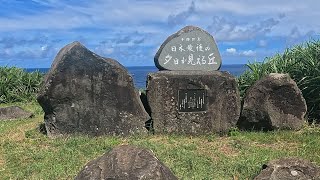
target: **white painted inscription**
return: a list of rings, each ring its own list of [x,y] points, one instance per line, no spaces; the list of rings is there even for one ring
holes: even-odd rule
[[[181,33],[167,41],[161,47],[158,51],[155,57],[155,63],[157,67],[161,70],[218,70],[221,65],[221,58],[218,49],[214,40],[212,36],[206,32],[198,28],[194,28],[193,30]],[[188,29],[189,27],[185,27]]]
[[[194,58],[194,52],[199,52],[197,54],[202,52],[206,52],[210,51],[210,47],[205,45],[205,48],[201,42],[201,37],[193,37],[191,38],[181,38],[181,42],[185,41],[190,43],[185,46],[181,44],[180,43],[178,47],[174,45],[170,47],[171,51],[170,53],[169,51],[165,57],[165,61],[164,64],[169,64],[167,63],[174,65],[185,64],[187,58],[187,64],[194,66],[199,65],[203,65],[218,64],[215,60],[215,56],[214,52],[213,52],[206,56],[198,55],[198,57]],[[174,56],[177,51],[181,52],[188,52],[188,53],[187,57],[183,56],[179,58]],[[196,42],[194,41],[198,42],[195,44],[191,42]]]

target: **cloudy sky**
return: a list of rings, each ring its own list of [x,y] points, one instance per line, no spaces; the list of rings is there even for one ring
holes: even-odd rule
[[[262,61],[266,56],[270,56],[296,44],[310,40],[320,39],[320,0],[270,0],[266,1],[248,0],[144,0],[90,0],[0,0],[0,66],[37,67],[49,67],[57,53],[63,46],[74,41],[79,41],[92,51],[102,56],[116,59],[125,66],[135,66],[154,65],[153,58],[158,48],[167,37],[187,25],[194,25],[202,28],[212,34],[216,41],[221,55],[223,64],[242,64],[253,60]]]

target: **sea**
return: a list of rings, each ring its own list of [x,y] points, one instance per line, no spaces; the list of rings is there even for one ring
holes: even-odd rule
[[[132,76],[134,80],[135,87],[139,89],[144,89],[146,88],[146,84],[147,76],[148,73],[156,72],[159,70],[154,66],[129,66],[131,67],[126,67]],[[247,70],[247,67],[243,64],[225,64],[227,65],[222,65],[219,71],[227,71],[231,74],[235,76],[239,76],[240,75],[245,71]],[[28,72],[38,71],[43,73],[47,73],[49,70],[49,68],[26,68],[25,70]]]

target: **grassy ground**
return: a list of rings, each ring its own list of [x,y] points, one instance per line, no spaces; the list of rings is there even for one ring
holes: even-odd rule
[[[84,136],[58,138],[54,139],[50,139],[38,132],[38,127],[43,121],[43,116],[41,112],[41,108],[36,104],[31,104],[26,105],[20,104],[24,108],[35,113],[35,117],[31,119],[23,119],[16,121],[0,121],[0,179],[73,179],[80,170],[88,161],[101,155],[115,146],[122,144],[131,144],[151,149],[161,161],[165,163],[180,179],[251,179],[258,174],[263,164],[275,158],[292,156],[301,157],[313,161],[320,166],[320,128],[308,126],[301,130],[296,132],[290,131],[260,132],[242,132],[235,130],[231,131],[228,136],[220,137],[215,135],[211,135],[199,137],[183,136],[152,135],[145,137],[132,137],[128,138],[114,137],[98,137],[92,138]]]

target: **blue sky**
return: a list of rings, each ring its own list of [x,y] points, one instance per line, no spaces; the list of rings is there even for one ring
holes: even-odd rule
[[[221,55],[223,64],[242,64],[253,60],[261,61],[266,57],[285,50],[284,49],[308,40],[320,39],[320,0],[270,0],[266,1],[248,0],[196,0],[192,1],[184,0],[160,0],[156,1],[148,0],[93,0],[89,1],[77,0],[0,0],[0,66],[14,66],[30,68],[49,67],[57,53],[62,47],[74,41],[79,41],[92,51],[102,56],[115,59],[126,66],[137,66],[154,65],[153,59],[157,50],[167,37],[187,25],[194,25],[202,28],[212,34],[216,41]]]

